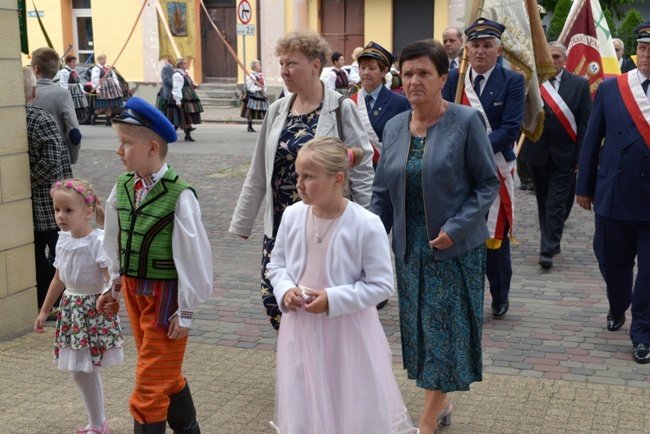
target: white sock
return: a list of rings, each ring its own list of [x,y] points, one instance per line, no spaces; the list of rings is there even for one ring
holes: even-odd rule
[[[88,415],[90,426],[101,429],[105,419],[102,382],[99,372],[94,371],[90,373],[82,372],[71,372],[73,378],[80,392],[86,408]]]

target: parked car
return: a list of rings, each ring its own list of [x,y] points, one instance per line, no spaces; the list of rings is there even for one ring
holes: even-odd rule
[[[76,65],[76,70],[80,76],[80,80],[83,85],[84,91],[87,92],[87,97],[90,104],[90,97],[89,93],[92,88],[91,82],[92,68],[96,65],[92,64],[85,64],[81,63]],[[122,93],[122,99],[125,103],[132,95],[128,82],[124,78],[115,67],[112,71],[116,74]],[[112,116],[118,115],[122,113],[123,107],[112,108]],[[59,75],[58,72],[53,81],[58,83],[59,79]],[[89,118],[82,122],[82,124],[87,124],[91,123]]]

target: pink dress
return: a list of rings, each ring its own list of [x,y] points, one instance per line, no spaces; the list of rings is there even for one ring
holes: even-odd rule
[[[375,306],[354,313],[331,318],[324,313],[316,315],[301,309],[283,315],[278,341],[277,358],[275,417],[271,424],[280,434],[388,434],[417,433],[418,429],[413,427],[392,370],[392,355]],[[330,241],[339,220],[315,220],[320,233],[327,230],[320,243],[316,242],[310,210],[307,214],[307,252],[304,273],[298,284],[303,288],[323,289],[331,286],[326,278],[325,261]]]

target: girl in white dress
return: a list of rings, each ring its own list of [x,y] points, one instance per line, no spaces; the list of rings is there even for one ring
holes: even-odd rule
[[[56,325],[55,340],[55,360],[60,370],[69,370],[81,394],[88,414],[89,422],[85,428],[80,428],[77,433],[105,434],[109,432],[108,422],[105,418],[102,385],[99,370],[123,362],[122,338],[118,316],[108,317],[96,311],[96,302],[108,279],[107,263],[101,245],[104,230],[91,228],[89,221],[94,212],[98,226],[103,226],[104,211],[90,184],[80,179],[69,179],[57,183],[51,188],[56,222],[61,230],[56,247],[55,273],[42,308],[33,328],[37,332],[42,333],[51,307],[64,290]]]
[[[299,152],[296,162],[297,188],[302,200],[286,209],[277,234],[275,247],[267,270],[283,315],[278,341],[277,357],[275,419],[271,424],[280,434],[345,434],[368,433],[379,434],[418,433],[412,424],[393,373],[391,352],[377,313],[376,304],[393,294],[393,275],[388,239],[383,225],[378,217],[344,197],[344,190],[347,186],[349,169],[359,164],[365,153],[361,148],[348,149],[337,138],[321,137],[306,143]]]

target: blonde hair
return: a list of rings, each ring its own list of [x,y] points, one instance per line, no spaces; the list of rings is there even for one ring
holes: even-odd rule
[[[362,53],[364,49],[363,47],[357,47],[353,50],[352,55],[352,60],[354,61],[358,59],[358,58]]]
[[[34,89],[37,83],[36,77],[31,67],[23,67],[23,74],[24,86],[25,100],[26,102],[32,99],[34,94]]]
[[[307,156],[314,165],[328,175],[333,176],[340,172],[344,174],[344,194],[348,195],[349,173],[350,169],[358,166],[362,161],[365,155],[365,151],[360,147],[349,148],[342,142],[338,138],[325,136],[312,139],[305,144],[298,152],[298,156]]]
[[[105,213],[97,195],[96,195],[92,186],[88,181],[76,178],[69,178],[57,182],[53,185],[50,191],[50,195],[53,197],[56,191],[62,191],[66,193],[72,193],[78,196],[80,201],[85,205],[92,208],[95,214],[95,218],[97,225],[103,229],[105,217]]]
[[[133,136],[140,141],[148,143],[154,141],[158,143],[159,147],[159,153],[162,159],[165,160],[168,153],[168,143],[156,132],[144,126],[136,125],[123,122],[113,122],[113,128],[120,132],[132,135]]]
[[[102,59],[106,60],[107,58],[108,57],[104,54],[99,54],[97,57],[98,62],[101,58]]]
[[[187,58],[181,57],[182,58],[178,58],[176,62],[176,67],[179,68],[180,68],[181,64],[185,61],[187,61]]]
[[[256,65],[261,64],[260,60],[256,59],[255,59],[250,62],[250,69],[254,69]]]
[[[296,51],[299,51],[311,60],[319,60],[321,73],[328,60],[331,50],[326,40],[321,36],[313,31],[305,30],[298,30],[290,33],[279,39],[276,45],[275,55],[279,57],[283,54]]]

